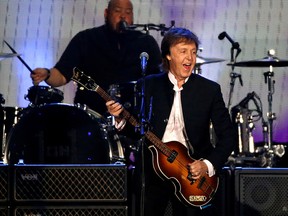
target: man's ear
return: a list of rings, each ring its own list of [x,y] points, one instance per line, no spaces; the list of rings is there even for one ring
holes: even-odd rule
[[[108,16],[108,9],[107,7],[104,11],[104,19],[106,20]]]

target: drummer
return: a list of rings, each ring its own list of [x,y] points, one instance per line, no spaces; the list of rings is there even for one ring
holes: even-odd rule
[[[75,35],[69,43],[64,52],[54,67],[50,69],[44,68],[36,68],[31,75],[34,85],[38,84],[42,81],[53,87],[63,86],[70,81],[73,74],[73,68],[76,67],[90,77],[100,86],[107,92],[110,85],[125,83],[137,80],[142,76],[141,66],[139,57],[142,52],[148,53],[149,59],[146,71],[146,75],[158,72],[158,66],[161,62],[160,50],[157,42],[151,35],[143,33],[139,31],[126,31],[120,27],[121,23],[129,26],[133,24],[133,3],[129,0],[110,0],[107,7],[104,12],[105,23],[101,26],[88,29],[81,31]],[[85,90],[81,90],[79,85],[73,102],[85,105],[102,115],[106,114],[106,108],[105,103],[101,97],[95,92]]]

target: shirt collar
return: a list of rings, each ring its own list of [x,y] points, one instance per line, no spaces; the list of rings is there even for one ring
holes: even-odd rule
[[[179,89],[177,83],[177,81],[174,75],[171,71],[169,71],[168,75],[170,82],[174,85],[174,89],[173,87],[174,91],[176,89],[181,90],[183,89],[183,86]],[[186,83],[188,81],[189,77],[186,78],[184,83]]]

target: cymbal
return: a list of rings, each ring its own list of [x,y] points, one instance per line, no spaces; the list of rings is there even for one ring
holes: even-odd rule
[[[233,64],[229,64],[239,67],[267,67],[271,66],[276,67],[284,67],[288,66],[288,60],[283,60],[279,59],[276,57],[269,56],[261,59],[252,60],[248,61],[237,62]]]
[[[9,53],[0,53],[0,61],[7,58],[16,57],[14,56],[19,56],[19,54]]]
[[[196,59],[196,66],[199,66],[205,64],[214,63],[226,61],[224,59],[214,58],[207,58],[199,56],[197,56]]]

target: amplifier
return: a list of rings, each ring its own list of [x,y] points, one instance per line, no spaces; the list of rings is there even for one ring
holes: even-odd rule
[[[41,216],[47,215],[76,216],[127,216],[128,214],[128,210],[127,206],[17,206],[13,208],[13,213],[10,215],[17,216]]]
[[[85,165],[81,164],[69,164],[61,165],[57,164],[49,165],[48,164],[42,165],[31,164],[27,165],[15,165],[13,171],[13,193],[12,197],[13,201],[27,201],[29,202],[34,201],[57,202],[122,202],[127,200],[127,169],[125,165],[119,164],[89,164]]]
[[[8,201],[8,166],[3,164],[1,164],[0,167],[0,206],[2,202],[4,202]]]
[[[288,169],[283,168],[236,168],[235,171],[235,212],[234,216],[259,215],[274,215],[281,216],[288,215],[288,196],[287,198],[288,190],[287,186],[288,184]]]
[[[233,212],[234,198],[233,193],[234,183],[233,174],[233,170],[229,167],[223,167],[221,171],[219,173],[219,185],[216,193],[211,203],[215,203],[216,209],[217,214],[214,215],[229,216],[234,215]]]
[[[7,205],[5,206],[0,206],[0,215],[3,216],[10,216],[11,215],[9,210],[11,209],[7,207],[9,206]]]

